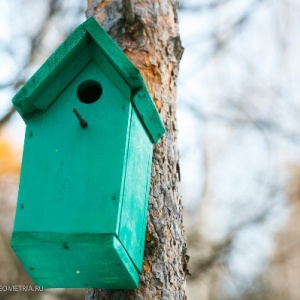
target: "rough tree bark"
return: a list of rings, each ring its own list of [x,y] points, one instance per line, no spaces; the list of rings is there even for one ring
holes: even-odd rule
[[[144,263],[139,288],[135,290],[86,290],[86,299],[115,299],[119,300],[126,299],[176,299],[181,300],[186,299],[184,288],[188,272],[187,265],[188,257],[186,253],[186,240],[183,233],[181,200],[178,190],[178,183],[180,179],[180,174],[178,160],[176,106],[176,83],[180,61],[183,51],[178,31],[177,0],[162,1],[154,0],[135,0],[132,5],[135,16],[133,23],[130,13],[124,14],[124,8],[132,6],[127,1],[115,0],[88,0],[87,17],[94,16],[97,20],[118,44],[141,72],[163,120],[167,130],[164,136],[154,148],[149,206],[149,212]]]

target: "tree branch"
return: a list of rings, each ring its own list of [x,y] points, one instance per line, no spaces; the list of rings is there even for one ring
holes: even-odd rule
[[[275,134],[291,142],[296,144],[300,143],[300,135],[298,132],[294,132],[284,128],[277,123],[271,120],[259,118],[254,116],[253,117],[246,113],[241,109],[238,110],[242,117],[231,117],[221,114],[217,113],[207,114],[201,111],[196,105],[189,103],[185,100],[184,106],[187,110],[191,112],[198,120],[202,122],[206,122],[225,123],[233,127],[252,126],[258,130],[263,131],[270,133]]]
[[[2,116],[2,118],[0,120],[0,128],[6,123],[7,123],[14,113],[16,111],[14,106],[11,106],[10,108],[4,116]]]
[[[190,278],[190,280],[195,281],[206,272],[212,269],[216,264],[222,264],[222,260],[232,251],[233,245],[238,232],[254,224],[261,224],[265,222],[268,217],[269,217],[274,206],[271,200],[260,212],[249,218],[245,220],[240,222],[231,228],[225,238],[220,241],[216,244],[211,247],[210,253],[206,256],[201,258],[194,262],[194,269]],[[275,187],[270,187],[269,195],[268,199],[272,199],[276,196],[279,191],[279,189]],[[193,239],[201,239],[197,233],[193,235]]]
[[[44,21],[38,31],[31,37],[30,42],[30,50],[27,59],[23,65],[20,69],[21,70],[17,76],[14,82],[12,82],[0,85],[0,90],[11,86],[16,90],[26,82],[25,76],[23,70],[27,68],[35,60],[35,56],[36,50],[41,46],[42,38],[45,34],[49,24],[51,21],[52,17],[56,14],[59,9],[58,5],[58,0],[49,0],[49,7],[47,15],[45,17]],[[13,105],[11,105],[6,114],[0,118],[0,128],[4,126],[10,119],[16,111]]]
[[[135,18],[135,14],[133,8],[133,1],[131,0],[123,0],[124,16],[128,24],[131,25],[134,23]]]

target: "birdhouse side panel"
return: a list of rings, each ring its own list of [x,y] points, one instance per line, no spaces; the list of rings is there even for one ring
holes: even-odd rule
[[[144,252],[146,225],[147,221],[149,192],[153,147],[152,143],[141,122],[135,110],[133,108],[130,127],[129,144],[128,148],[126,170],[124,188],[122,210],[120,229],[119,237],[132,259],[136,266],[137,270],[141,271]]]

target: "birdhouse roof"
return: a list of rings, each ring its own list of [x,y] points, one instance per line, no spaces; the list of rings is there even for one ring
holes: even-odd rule
[[[107,76],[118,86],[122,89],[122,85],[127,85],[130,89],[129,99],[133,104],[151,139],[155,143],[164,134],[165,130],[164,126],[139,71],[118,46],[97,22],[93,17],[87,20],[76,28],[73,32],[57,49],[19,91],[12,100],[15,107],[25,122],[27,123],[36,111],[45,111],[70,82],[75,78],[88,62],[95,58],[107,71]]]

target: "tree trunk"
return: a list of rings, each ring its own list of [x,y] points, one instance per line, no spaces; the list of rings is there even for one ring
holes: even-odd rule
[[[178,30],[177,8],[178,4],[176,0],[162,1],[149,0],[139,1],[134,1],[133,8],[135,17],[131,26],[132,14],[123,12],[126,6],[130,11],[130,5],[125,4],[129,1],[113,0],[88,0],[88,8],[86,12],[87,17],[94,15],[97,20],[118,44],[124,52],[140,71],[144,79],[166,127],[166,132],[162,139],[155,145],[152,168],[151,187],[149,206],[149,212],[143,272],[140,277],[140,284],[137,290],[102,290],[90,289],[86,291],[86,299],[114,299],[118,300],[127,299],[176,299],[181,300],[186,299],[184,288],[188,272],[187,267],[186,240],[183,234],[181,199],[178,190],[178,183],[180,179],[180,174],[178,160],[176,106],[176,83],[180,59],[183,51]]]

